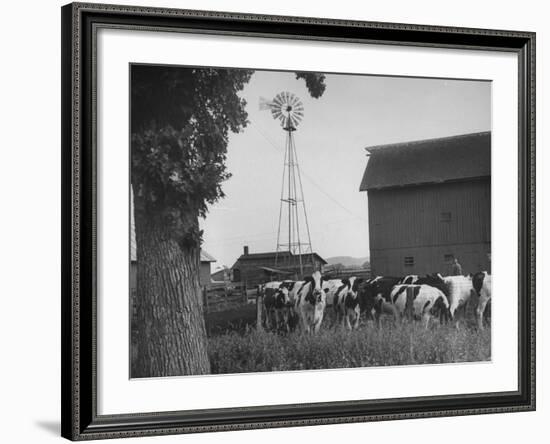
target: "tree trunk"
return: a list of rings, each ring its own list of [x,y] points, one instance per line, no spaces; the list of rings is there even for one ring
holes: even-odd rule
[[[145,211],[138,211],[140,206],[136,205],[135,220],[137,251],[137,291],[136,298],[137,320],[137,356],[134,377],[152,377],[205,374],[210,373],[210,365],[207,352],[207,341],[199,278],[200,246],[191,247],[183,245],[166,217],[158,214],[149,214]],[[198,218],[194,215],[183,222],[183,226],[197,226]]]

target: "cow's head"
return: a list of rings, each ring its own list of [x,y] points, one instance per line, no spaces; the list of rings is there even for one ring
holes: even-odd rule
[[[348,279],[343,279],[341,283],[345,286],[344,290],[345,294],[345,303],[346,307],[351,308],[355,308],[359,303],[359,292],[362,284],[365,280],[362,278],[351,277]]]
[[[277,291],[275,295],[275,307],[278,308],[282,308],[291,305],[288,288],[281,286]]]
[[[326,294],[328,292],[328,288],[323,290],[323,279],[320,272],[316,270],[311,277],[308,277],[304,280],[310,285],[308,293],[305,298],[311,305],[315,305],[321,303],[325,300]]]

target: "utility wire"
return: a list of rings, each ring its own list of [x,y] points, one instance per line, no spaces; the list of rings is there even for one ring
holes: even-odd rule
[[[310,175],[306,173],[300,165],[300,171],[306,179],[331,201],[352,216],[368,223],[367,219],[354,213],[354,212],[343,205],[336,199],[333,197],[314,181]],[[276,151],[282,152],[282,149],[272,142],[260,128],[256,125],[251,123],[251,125]]]

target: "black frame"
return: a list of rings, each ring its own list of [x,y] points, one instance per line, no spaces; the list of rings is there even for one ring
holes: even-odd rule
[[[535,410],[535,33],[523,32],[309,18],[258,15],[110,5],[73,3],[62,7],[62,80],[62,422],[62,436],[76,440],[276,427],[523,411]],[[95,109],[95,39],[97,27],[118,27],[234,35],[419,46],[515,52],[519,62],[519,124],[518,147],[519,171],[519,270],[519,337],[519,391],[367,401],[349,401],[322,403],[98,416],[95,365],[96,314],[95,310],[96,258],[95,227],[96,220]]]

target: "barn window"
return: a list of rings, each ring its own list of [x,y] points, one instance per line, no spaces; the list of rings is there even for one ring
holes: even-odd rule
[[[404,257],[404,264],[407,268],[408,267],[414,266],[414,257],[410,256],[406,257]]]
[[[452,254],[445,254],[444,257],[444,262],[450,264],[448,263],[452,263],[454,259],[454,255]]]
[[[451,212],[441,212],[440,217],[441,222],[451,222],[452,217]]]

